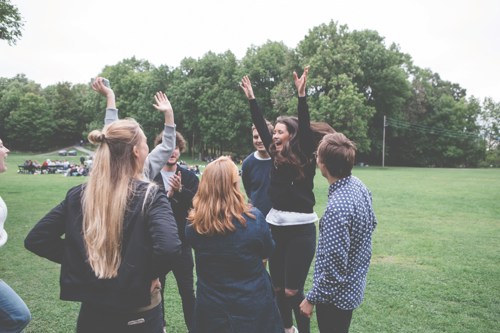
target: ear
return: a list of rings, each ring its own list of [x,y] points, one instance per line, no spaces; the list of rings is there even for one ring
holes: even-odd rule
[[[134,144],[133,149],[133,153],[137,159],[139,156],[139,150],[136,144],[135,146]]]

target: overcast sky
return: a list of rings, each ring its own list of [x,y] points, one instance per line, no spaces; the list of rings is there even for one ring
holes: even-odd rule
[[[23,36],[16,46],[10,46],[4,41],[0,41],[0,77],[12,77],[22,72],[30,79],[45,86],[59,82],[86,83],[107,65],[112,65],[132,56],[150,61],[156,66],[164,64],[176,68],[184,57],[200,58],[209,51],[220,53],[230,49],[240,60],[251,45],[263,45],[267,40],[282,41],[293,49],[313,27],[332,21],[347,25],[350,31],[367,29],[376,31],[385,38],[387,47],[393,42],[400,45],[401,51],[411,55],[416,65],[439,73],[442,79],[456,83],[478,98],[491,97],[500,103],[500,0],[329,0],[254,0],[250,1],[222,0],[215,1],[203,0],[164,1],[158,0],[126,1],[110,0],[10,0],[18,7],[25,22]]]

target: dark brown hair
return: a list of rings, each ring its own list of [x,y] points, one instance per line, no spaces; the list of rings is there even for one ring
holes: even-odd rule
[[[180,132],[176,131],[176,142],[175,146],[179,148],[179,150],[181,153],[185,151],[186,143],[186,142],[183,136]],[[161,132],[161,133],[157,135],[154,141],[154,145],[156,146],[162,143],[163,136],[163,132]]]
[[[298,118],[293,116],[281,116],[276,120],[276,124],[280,123],[285,125],[290,136],[288,141],[284,143],[281,151],[277,151],[274,141],[272,142],[269,149],[271,154],[274,158],[274,160],[277,165],[288,164],[292,166],[296,171],[298,180],[304,177],[303,169],[305,165],[311,162],[314,156],[307,156],[303,151],[297,136],[299,123],[298,122]],[[313,147],[310,148],[314,151],[323,137],[325,135],[329,133],[335,133],[335,131],[329,124],[322,122],[310,122],[310,126],[313,136]]]

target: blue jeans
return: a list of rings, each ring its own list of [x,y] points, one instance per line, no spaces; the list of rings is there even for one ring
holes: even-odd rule
[[[15,291],[11,288],[2,280],[0,280],[0,332],[5,333],[17,333],[22,331],[27,326],[31,319],[30,311],[22,299],[17,295]]]

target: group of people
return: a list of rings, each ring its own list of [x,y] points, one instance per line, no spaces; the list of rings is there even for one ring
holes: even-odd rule
[[[44,160],[41,164],[36,160],[26,160],[23,164],[23,170],[29,174],[38,174],[61,173],[67,176],[87,176],[91,167],[87,163],[87,159],[86,161],[84,157],[83,160],[80,164],[76,163],[71,163],[67,160],[55,160],[55,161],[48,159]]]
[[[336,133],[328,124],[311,122],[306,99],[306,85],[308,73],[307,67],[301,76],[293,73],[298,95],[298,117],[279,117],[274,126],[266,121],[256,101],[250,80],[245,75],[240,85],[249,102],[253,123],[252,132],[255,151],[244,160],[240,177],[238,168],[230,157],[220,157],[207,165],[200,180],[193,172],[178,165],[180,155],[185,148],[185,139],[175,128],[173,110],[164,92],[156,93],[154,107],[164,114],[164,130],[155,140],[155,148],[149,152],[145,136],[139,124],[133,119],[118,119],[114,91],[99,77],[91,83],[94,90],[106,97],[107,104],[104,129],[90,132],[88,140],[97,146],[88,181],[69,190],[64,200],[41,219],[25,238],[25,247],[36,254],[61,264],[60,299],[81,302],[76,332],[164,332],[168,319],[165,309],[164,290],[167,273],[173,272],[179,289],[186,326],[189,332],[310,332],[310,318],[316,305],[319,330],[323,332],[348,332],[352,312],[362,301],[371,253],[371,236],[376,224],[369,191],[360,180],[351,175],[355,154],[355,145],[341,133]],[[319,225],[318,248],[316,253],[316,215],[313,182],[317,166],[330,185],[328,205]],[[305,283],[315,252],[316,258],[312,290],[305,294]],[[242,179],[249,203],[239,188]],[[195,262],[197,280],[195,293],[193,274]]]
[[[370,192],[359,179],[351,175],[355,157],[355,144],[325,123],[311,122],[306,99],[306,86],[309,67],[306,67],[302,75],[293,74],[298,96],[298,117],[278,117],[274,127],[263,117],[256,101],[250,79],[246,76],[242,79],[241,87],[249,101],[253,120],[252,135],[256,151],[245,159],[242,166],[242,178],[245,189],[252,204],[264,212],[275,242],[275,248],[269,259],[269,269],[285,333],[310,333],[310,320],[315,304],[317,308],[317,319],[320,332],[348,332],[353,309],[360,305],[364,294],[367,272],[371,254],[371,236],[376,225]],[[305,296],[304,286],[316,248],[316,223],[318,218],[313,209],[315,204],[314,179],[317,165],[329,183],[328,204],[319,225],[319,235],[312,289]],[[297,327],[292,325],[294,317]]]

